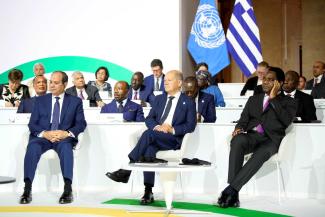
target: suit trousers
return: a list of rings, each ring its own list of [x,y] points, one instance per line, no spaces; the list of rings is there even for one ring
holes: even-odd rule
[[[134,148],[130,153],[128,156],[131,161],[138,161],[142,156],[145,157],[155,157],[157,152],[161,150],[172,150],[180,149],[180,145],[172,134],[160,132],[148,129],[141,136],[138,142]],[[154,186],[155,174],[154,172],[144,172],[144,183],[145,185]]]
[[[249,132],[246,134],[239,134],[233,137],[231,141],[229,158],[228,179],[228,183],[234,188],[238,191],[242,188],[261,167],[271,156],[278,152],[279,145],[274,143],[271,139],[264,134],[260,134],[256,132]],[[253,153],[250,159],[243,165],[244,160],[244,156],[249,153]]]
[[[44,138],[35,138],[30,141],[27,148],[24,160],[24,179],[29,179],[33,181],[38,162],[39,162],[41,155],[50,149],[52,149],[56,151],[60,160],[60,164],[63,177],[68,179],[72,181],[73,175],[73,144],[70,137],[59,142],[52,143]]]

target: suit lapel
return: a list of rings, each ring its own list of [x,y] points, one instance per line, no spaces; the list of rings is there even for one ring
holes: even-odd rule
[[[176,115],[176,112],[181,111],[182,111],[182,107],[184,103],[185,105],[184,97],[182,93],[181,93],[175,109],[175,110],[172,121],[172,125],[174,125],[174,124],[177,119],[178,115]]]
[[[160,105],[162,105],[159,110],[158,117],[159,118],[158,121],[159,122],[163,114],[164,110],[166,106],[167,98],[167,94],[164,94],[164,97],[162,99],[162,104]]]
[[[68,94],[64,94],[63,104],[62,107],[60,117],[60,125],[64,119],[64,117],[68,109],[70,101],[69,99],[69,95]]]

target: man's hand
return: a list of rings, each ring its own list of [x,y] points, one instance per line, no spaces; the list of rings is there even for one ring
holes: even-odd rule
[[[106,104],[102,101],[97,101],[97,105],[98,107],[102,107]]]
[[[147,103],[145,101],[141,100],[141,106],[143,107],[147,107]]]
[[[273,88],[271,90],[269,98],[272,99],[276,97],[281,87],[280,88],[280,84],[276,79],[274,82]]]
[[[171,125],[167,124],[162,124],[164,125],[159,125],[154,128],[155,132],[156,131],[167,133],[173,133],[173,127]]]
[[[232,133],[232,135],[233,137],[244,132],[245,131],[241,128],[236,128]]]
[[[43,137],[53,143],[56,142],[58,142],[68,137],[69,135],[67,131],[60,130],[56,130],[54,131],[46,131],[43,133]]]

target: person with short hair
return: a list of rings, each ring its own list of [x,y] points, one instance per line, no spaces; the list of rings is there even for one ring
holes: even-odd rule
[[[163,92],[165,91],[164,86],[164,78],[165,76],[163,72],[163,64],[161,60],[159,59],[153,59],[150,64],[152,72],[152,75],[148,76],[144,78],[144,84],[149,94],[149,103],[152,104],[155,98],[155,91],[159,91]]]
[[[107,104],[101,108],[101,113],[123,113],[123,118],[125,121],[138,122],[143,122],[145,118],[144,117],[142,106],[134,102],[127,98],[129,90],[129,86],[127,82],[123,81],[119,81],[115,84],[114,89],[114,100],[108,104]]]
[[[208,64],[204,62],[202,62],[198,63],[195,67],[195,72],[202,71],[208,71],[209,69]]]
[[[183,85],[183,90],[186,95],[194,100],[196,105],[197,117],[197,121],[198,123],[202,122],[207,123],[214,123],[216,120],[216,112],[214,98],[211,94],[208,94],[201,91],[199,91],[198,83],[196,77],[192,76],[185,78]]]
[[[181,92],[182,82],[183,79],[181,71],[173,70],[166,73],[164,84],[166,92],[164,94],[157,96],[147,117],[145,123],[148,129],[142,134],[135,147],[129,154],[130,163],[140,161],[151,162],[155,162],[156,153],[160,150],[175,150],[180,149],[184,135],[194,131],[196,124],[196,114],[194,101]],[[153,203],[154,199],[152,189],[154,185],[155,173],[153,172],[144,172],[144,179],[145,191],[143,196],[141,199],[141,205],[147,205]],[[106,175],[111,179],[117,182],[127,183],[131,174],[131,170],[125,170],[121,169],[114,172],[108,172]]]
[[[283,83],[285,79],[285,75],[283,70],[282,69],[278,67],[270,66],[268,70],[269,71],[271,70],[276,73],[277,77],[277,80],[282,83]],[[255,87],[253,95],[264,94],[264,92],[262,84],[260,85],[258,85]]]
[[[314,78],[306,82],[306,90],[312,90],[313,88],[314,87],[320,85],[324,87],[325,89],[325,75],[324,77],[325,69],[325,63],[321,61],[315,61],[315,63],[313,65],[313,74]]]
[[[35,77],[40,76],[44,76],[45,74],[45,68],[43,64],[38,62],[33,65],[33,72]],[[35,92],[34,87],[33,80],[29,80],[27,83],[28,89],[29,87],[29,92],[31,97],[35,96],[36,93]]]
[[[21,84],[21,82],[23,78],[23,73],[21,70],[17,69],[13,69],[9,71],[8,78],[9,83],[7,84],[2,85],[0,89],[0,99],[6,100],[5,101],[5,107],[18,107],[22,99],[30,98],[30,96],[27,85]]]
[[[142,72],[137,71],[137,72],[134,73],[131,79],[131,87],[128,94],[128,99],[133,100],[141,100],[141,105],[144,107],[146,107],[149,102],[150,93],[147,90],[143,83],[144,83],[144,77]]]
[[[51,76],[49,89],[51,93],[42,96],[36,97],[28,126],[30,131],[30,136],[24,160],[24,180],[25,184],[24,191],[20,199],[20,204],[29,204],[32,200],[32,184],[37,166],[42,154],[51,149],[57,152],[60,162],[61,169],[64,182],[64,190],[59,200],[60,204],[72,203],[73,199],[72,189],[73,165],[73,148],[77,143],[78,135],[85,130],[87,124],[85,120],[82,101],[77,97],[65,93],[64,91],[68,81],[68,77],[64,71],[54,71]]]
[[[297,89],[301,91],[305,89],[306,85],[306,77],[302,76],[299,76],[299,81]]]
[[[66,93],[70,94],[71,95],[76,96],[83,100],[89,100],[90,107],[97,107],[97,106],[101,107],[105,105],[102,100],[100,96],[97,88],[93,86],[85,84],[85,80],[83,74],[79,71],[75,71],[72,75],[73,82],[74,86],[70,87],[71,88],[66,89]]]
[[[35,96],[34,96],[30,98],[23,99],[19,105],[18,110],[17,108],[17,113],[31,113],[33,109],[34,103],[36,99],[36,97],[41,96],[46,94],[47,88],[47,79],[42,75],[38,75],[31,81],[33,81],[33,85],[35,92]]]
[[[88,85],[91,85],[95,87],[100,91],[107,91],[108,95],[107,96],[108,98],[112,98],[112,89],[111,84],[106,81],[109,79],[109,69],[108,71],[107,67],[101,66],[95,71],[95,75],[96,79],[95,81],[90,81],[89,80]]]

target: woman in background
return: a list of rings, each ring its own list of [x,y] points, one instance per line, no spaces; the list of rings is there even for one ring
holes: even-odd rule
[[[91,85],[97,87],[99,91],[107,91],[108,95],[107,96],[108,98],[112,98],[112,90],[111,86],[107,81],[109,77],[109,72],[107,68],[103,66],[102,66],[98,68],[95,73],[96,80],[94,81],[90,81],[89,80],[88,85]]]

